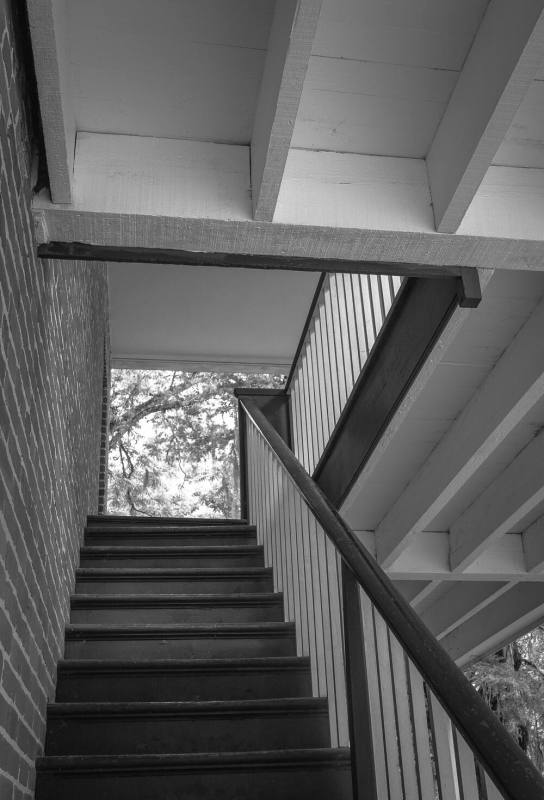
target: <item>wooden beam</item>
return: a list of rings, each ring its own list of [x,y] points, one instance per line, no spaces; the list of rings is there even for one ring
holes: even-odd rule
[[[323,0],[277,0],[269,38],[268,49],[257,105],[251,144],[251,175],[254,219],[272,221],[290,146],[321,7]]]
[[[383,327],[356,383],[314,472],[314,479],[333,504],[339,507],[377,444],[386,426],[398,407],[434,344],[440,335],[457,305],[456,288],[453,282],[421,279],[406,282],[394,303],[387,324]]]
[[[454,523],[450,530],[450,563],[453,570],[460,571],[465,569],[496,539],[514,529],[544,500],[544,432],[528,444],[519,454]]]
[[[534,573],[542,572],[544,569],[544,516],[541,516],[523,532],[522,538],[527,570]]]
[[[424,610],[419,612],[423,621],[435,636],[440,639],[450,631],[467,620],[497,598],[512,585],[508,582],[491,581],[457,584],[452,585]]]
[[[497,649],[532,629],[544,619],[544,601],[541,583],[524,583],[513,586],[494,601],[443,637],[441,643],[450,656],[460,665]]]
[[[69,85],[69,68],[66,51],[67,35],[64,29],[66,18],[66,0],[28,0],[27,5],[37,81],[51,195],[53,203],[68,204],[72,202],[72,183],[74,160],[75,136],[75,118],[72,110]]]
[[[491,0],[475,38],[427,156],[427,164],[437,232],[451,233],[456,231],[499,147],[529,86],[536,75],[544,56],[544,16],[542,0],[522,0],[514,4],[508,0]]]
[[[464,267],[437,267],[406,263],[362,262],[338,259],[280,255],[219,252],[198,252],[194,251],[137,247],[104,246],[78,242],[50,241],[38,245],[38,256],[43,259],[135,263],[172,264],[183,266],[201,266],[274,270],[287,270],[308,272],[401,275],[407,277],[416,277],[446,279],[456,278],[455,293],[462,307],[475,307],[481,301],[481,293],[477,270]]]
[[[428,529],[437,515],[488,459],[511,431],[521,422],[544,395],[544,301],[539,305],[519,332],[487,378],[376,529],[376,539],[379,562],[389,567],[401,553],[414,533]]]

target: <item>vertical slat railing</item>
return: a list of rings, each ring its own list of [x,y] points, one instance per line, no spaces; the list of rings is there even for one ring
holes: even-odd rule
[[[330,273],[324,278],[319,296],[287,387],[291,395],[293,439],[294,452],[311,475],[321,456],[378,335],[402,283],[401,277]]]
[[[277,591],[283,591],[286,618],[295,622],[298,654],[310,656],[313,695],[328,697],[332,746],[351,745],[355,800],[543,800],[544,781],[430,634],[338,515],[260,411],[245,399],[249,520],[257,526],[259,542],[263,544],[267,566],[273,566]],[[385,611],[395,623],[388,623],[370,593]]]

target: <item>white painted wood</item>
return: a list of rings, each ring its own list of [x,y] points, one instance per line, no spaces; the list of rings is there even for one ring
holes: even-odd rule
[[[487,795],[487,800],[504,800],[504,795],[498,789],[490,777],[486,773],[485,779],[485,783]]]
[[[496,599],[512,585],[507,582],[465,582],[461,584],[454,584],[443,594],[420,613],[421,618],[434,635],[439,639]]]
[[[136,214],[171,215],[178,217],[220,217],[227,211],[229,219],[248,219],[251,212],[247,188],[249,181],[249,147],[193,141],[117,135],[84,133],[79,132],[77,137],[74,182],[74,206],[97,212],[115,212],[124,207]]]
[[[457,520],[450,529],[450,563],[452,569],[461,571],[474,561],[489,545],[494,540],[516,528],[544,499],[544,433],[532,440],[499,476]]]
[[[525,556],[527,570],[531,572],[542,572],[544,569],[544,516],[541,516],[523,532],[522,536],[523,548]]]
[[[291,149],[287,158],[282,185],[278,197],[274,222],[306,225],[429,232],[434,230],[431,203],[424,160]]]
[[[504,439],[524,418],[544,395],[544,302],[542,302],[519,332],[487,378],[380,524],[376,530],[378,557],[382,564],[389,566],[400,553],[413,533],[427,529],[439,512],[486,461]]]
[[[474,798],[474,800],[478,800],[479,793],[474,755],[472,751],[468,746],[462,736],[456,730],[455,735],[458,757],[458,774],[463,793],[463,798]]]
[[[388,630],[382,617],[374,610],[375,638],[383,722],[387,770],[390,798],[402,798],[402,765],[399,747],[399,742],[395,711],[395,699],[392,678],[389,648],[389,639]]]
[[[411,709],[407,668],[407,661],[403,650],[391,631],[389,637],[391,665],[394,687],[394,692],[399,741],[402,764],[402,774],[405,797],[417,798],[419,793],[418,778],[416,767],[416,754],[414,750],[414,733]]]
[[[314,54],[335,58],[353,59],[416,66],[425,66],[448,70],[460,70],[486,5],[485,0],[443,0],[439,3],[415,0],[408,3],[404,0],[391,0],[385,3],[379,1],[362,3],[358,0],[325,0],[314,47]]]
[[[253,253],[339,258],[384,262],[409,262],[433,266],[439,265],[470,266],[487,270],[544,270],[544,232],[541,225],[531,231],[531,240],[518,238],[520,220],[514,214],[497,236],[484,236],[473,230],[467,235],[448,235],[410,230],[408,224],[404,230],[348,227],[365,221],[346,218],[344,227],[321,223],[318,216],[334,218],[336,213],[318,214],[313,221],[299,225],[294,221],[269,223],[252,221],[249,217],[249,205],[246,192],[243,201],[234,190],[235,199],[218,209],[215,217],[179,215],[171,200],[165,214],[156,209],[143,214],[138,193],[143,192],[141,179],[128,168],[115,182],[123,189],[112,197],[107,181],[103,180],[102,192],[114,211],[97,211],[89,208],[83,190],[76,205],[54,207],[44,191],[32,201],[37,242],[45,241],[44,236],[53,241],[81,241],[104,245],[183,249],[208,252]],[[324,191],[319,193],[324,204],[336,202],[335,192],[328,195],[325,185]]]
[[[422,677],[412,663],[408,660],[409,678],[409,685],[413,722],[414,737],[417,760],[417,768],[421,793],[421,800],[435,800],[435,782],[433,776],[433,766],[430,748],[429,733],[426,708],[426,702]]]
[[[432,714],[432,728],[441,792],[440,796],[449,800],[461,800],[459,789],[453,737],[453,731],[451,721],[433,693],[429,691]]]
[[[514,4],[506,0],[491,0],[475,38],[427,156],[427,162],[437,231],[455,233],[498,149],[531,82],[534,78],[544,56],[544,15],[541,0],[527,0]]]
[[[374,766],[376,778],[377,800],[390,800],[388,785],[386,757],[384,739],[383,714],[380,691],[379,671],[376,648],[374,618],[374,613],[372,603],[364,591],[360,587],[359,592],[360,599],[367,677],[367,684],[370,712],[370,723],[372,731],[372,739]]]
[[[544,617],[544,596],[541,583],[518,583],[480,611],[442,638],[441,643],[453,659],[462,665],[473,659],[492,651],[515,639],[541,622]]]
[[[70,54],[69,68],[73,84],[74,106],[78,130],[150,136],[160,138],[204,140],[249,145],[274,4],[268,0],[200,0],[196,2],[161,0],[92,0],[67,0],[67,19]]]
[[[410,67],[405,64],[352,60],[341,58],[335,59],[312,56],[309,65],[292,142],[294,148],[414,158],[424,158],[458,76],[456,72],[423,67]]]
[[[544,168],[544,150],[542,143],[544,139],[544,80],[535,79],[531,84],[520,106],[506,135],[495,156],[494,165],[533,168]]]
[[[66,204],[72,203],[72,188],[76,129],[67,59],[67,33],[66,28],[67,0],[28,0],[27,7],[38,89],[41,116],[47,159],[47,166],[53,203]]]
[[[542,169],[491,166],[482,181],[458,229],[459,234],[494,236],[503,235],[510,236],[515,230],[515,236],[525,239],[529,239],[539,235],[536,228],[544,207],[544,177]]]
[[[256,220],[272,220],[288,154],[320,11],[322,0],[279,0],[275,5],[267,52],[256,109],[251,144],[251,164],[253,207],[253,215]]]

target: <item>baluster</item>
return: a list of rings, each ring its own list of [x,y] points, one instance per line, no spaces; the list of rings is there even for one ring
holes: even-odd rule
[[[462,736],[455,730],[454,735],[456,748],[458,769],[458,776],[463,800],[478,800],[479,796],[479,790],[476,769],[476,764],[473,752],[468,746]]]
[[[390,654],[393,680],[395,704],[402,768],[405,797],[414,799],[420,797],[416,767],[416,755],[414,751],[414,739],[405,656],[401,647],[395,638],[389,633]]]
[[[432,725],[432,731],[440,793],[441,800],[462,800],[459,791],[452,725],[450,720],[433,693],[429,690]]]
[[[391,800],[396,800],[404,797],[402,782],[402,766],[400,757],[397,728],[395,714],[395,701],[392,680],[388,641],[388,632],[385,623],[380,615],[374,610],[374,617],[378,671],[383,720],[385,747],[388,770],[389,788]]]
[[[433,771],[429,737],[429,729],[427,715],[427,703],[424,689],[423,680],[413,664],[409,660],[409,683],[410,695],[417,759],[417,769],[422,800],[435,800],[435,783],[433,775]]]

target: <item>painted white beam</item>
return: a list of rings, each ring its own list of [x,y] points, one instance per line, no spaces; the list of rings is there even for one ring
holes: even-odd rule
[[[264,67],[255,116],[251,145],[251,176],[253,203],[253,215],[255,220],[269,221],[273,219],[277,199],[290,146],[322,3],[322,0],[277,0],[269,39],[267,56]]]
[[[424,592],[420,597],[414,593],[410,600],[419,604],[443,582],[457,582],[472,583],[480,581],[515,581],[544,582],[544,572],[529,571],[526,566],[525,555],[521,534],[509,534],[492,541],[487,549],[462,571],[452,571],[450,564],[449,535],[447,531],[435,532],[424,531],[413,535],[406,548],[390,567],[386,569],[390,578],[395,581],[427,582],[425,586],[420,586],[417,592]],[[376,542],[375,533],[367,532],[356,532],[357,536],[371,554],[376,558]]]
[[[450,531],[450,565],[454,571],[463,571],[496,539],[512,530],[532,511],[544,500],[544,432],[529,443],[495,480],[452,525]]]
[[[290,151],[293,170],[284,181],[275,222],[259,222],[252,219],[251,199],[246,188],[250,182],[249,147],[133,136],[78,133],[75,164],[73,202],[69,205],[55,205],[44,191],[33,203],[38,240],[80,241],[94,244],[230,252],[294,255],[435,265],[479,267],[483,269],[544,269],[544,230],[540,218],[533,220],[534,234],[531,240],[470,235],[441,235],[434,233],[423,163],[413,159],[394,159],[330,153],[310,154],[312,158]],[[516,234],[505,225],[502,236]]]
[[[430,528],[436,516],[489,458],[508,435],[527,415],[544,394],[544,300],[539,305],[519,332],[487,378],[376,529],[376,542],[378,559],[383,566],[390,567],[406,547],[412,534]]]
[[[454,660],[461,666],[473,659],[498,649],[538,625],[544,618],[544,598],[541,583],[522,583],[514,586],[480,611],[472,616],[441,639],[441,643]]]
[[[74,159],[75,135],[75,120],[72,108],[69,80],[69,68],[67,56],[67,37],[65,29],[67,11],[66,0],[28,0],[27,5],[37,81],[51,192],[53,202],[63,204],[71,203]]]
[[[544,517],[543,515],[523,532],[522,539],[526,562],[526,567],[528,571],[535,573],[544,571]]]
[[[439,639],[480,611],[487,605],[494,601],[505,591],[512,586],[510,582],[504,582],[491,581],[456,584],[452,585],[424,610],[420,612],[421,618],[434,635]]]
[[[491,0],[475,38],[427,156],[427,163],[437,231],[449,233],[456,231],[498,149],[531,82],[535,78],[544,56],[544,16],[542,0]]]

